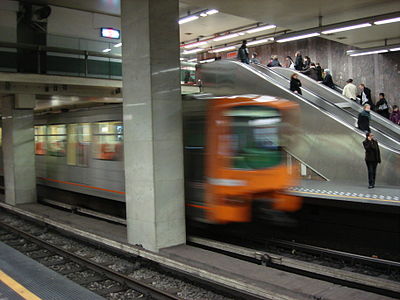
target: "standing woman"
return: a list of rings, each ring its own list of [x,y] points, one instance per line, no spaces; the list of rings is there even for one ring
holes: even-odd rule
[[[297,94],[302,94],[300,87],[301,87],[301,82],[298,78],[298,74],[294,73],[293,73],[291,77],[290,86],[290,90]]]
[[[369,184],[368,188],[374,188],[376,175],[377,164],[382,162],[381,161],[380,152],[379,148],[378,143],[374,138],[373,134],[369,132],[370,133],[366,133],[366,138],[363,142],[363,144],[365,151],[365,160],[367,165],[368,173],[368,178]]]

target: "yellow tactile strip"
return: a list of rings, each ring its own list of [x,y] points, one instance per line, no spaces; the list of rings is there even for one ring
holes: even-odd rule
[[[23,298],[27,300],[41,300],[41,298],[40,298],[31,292],[19,283],[2,271],[0,269],[0,281],[4,283],[6,285]]]

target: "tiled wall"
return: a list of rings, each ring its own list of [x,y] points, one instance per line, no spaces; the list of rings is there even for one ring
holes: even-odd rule
[[[333,41],[317,37],[288,43],[276,43],[253,47],[249,47],[250,53],[257,52],[262,63],[267,63],[271,55],[278,55],[280,62],[283,63],[286,56],[289,55],[294,59],[294,53],[298,50],[302,52],[303,57],[306,55],[310,57],[313,62],[319,62],[323,68],[328,68],[331,70],[335,83],[341,86],[345,86],[345,81],[349,78],[353,78],[355,84],[363,83],[372,90],[373,100],[376,101],[380,92],[384,92],[388,101],[391,105],[396,104],[400,106],[400,52],[396,52],[384,54],[379,54],[356,57],[350,57],[346,55],[346,50],[353,49],[352,47]]]

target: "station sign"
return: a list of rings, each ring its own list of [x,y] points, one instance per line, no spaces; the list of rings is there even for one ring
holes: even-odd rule
[[[113,39],[120,39],[120,30],[112,28],[105,27],[101,27],[100,33],[101,35],[101,37]]]

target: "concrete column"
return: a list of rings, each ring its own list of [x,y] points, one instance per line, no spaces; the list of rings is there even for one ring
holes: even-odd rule
[[[35,164],[34,141],[34,133],[33,110],[35,99],[34,95],[20,95],[3,97],[1,105],[2,111],[2,138],[3,160],[5,195],[5,202],[11,205],[36,202],[36,187]]]
[[[123,116],[124,124],[125,180],[128,241],[133,244],[141,244],[144,248],[154,251],[170,246],[185,243],[185,218],[183,178],[182,110],[179,75],[179,27],[177,22],[178,16],[178,0],[122,0],[121,5],[122,16],[123,60]]]

